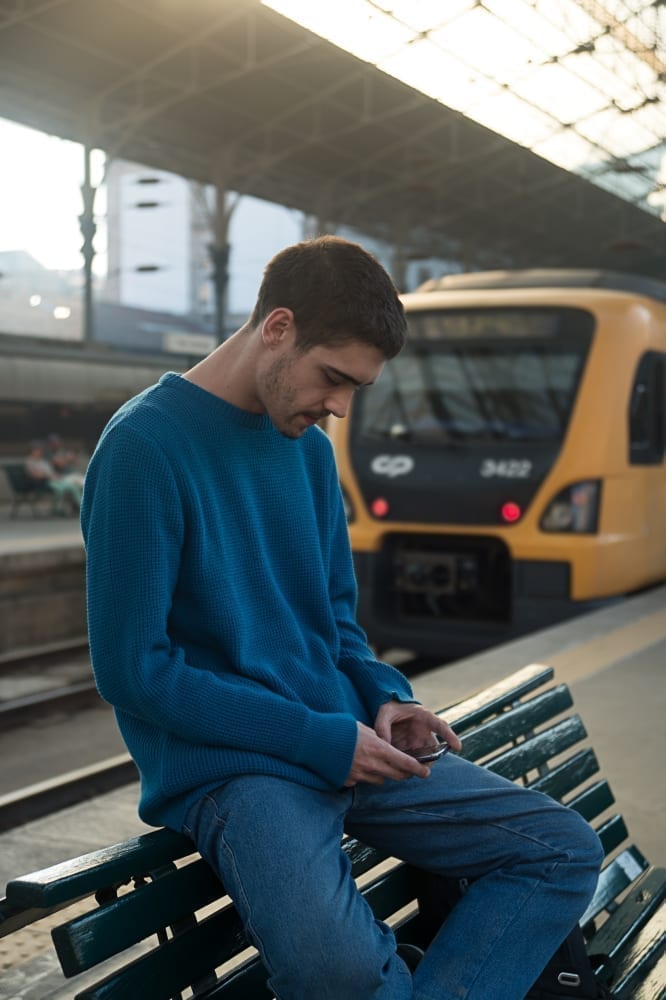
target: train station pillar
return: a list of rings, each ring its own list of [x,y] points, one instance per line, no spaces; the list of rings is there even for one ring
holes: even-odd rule
[[[79,218],[80,229],[83,239],[81,246],[84,264],[83,305],[83,339],[85,343],[90,343],[94,338],[93,295],[93,272],[92,268],[95,251],[93,242],[96,230],[94,215],[94,201],[96,190],[91,183],[91,149],[87,144],[84,148],[84,178],[81,187],[83,210]]]
[[[215,299],[215,330],[217,342],[221,343],[226,337],[227,294],[229,277],[228,266],[230,251],[230,245],[226,242],[221,245],[210,243],[208,249],[212,265],[212,277]]]
[[[216,192],[216,205],[213,221],[213,242],[207,246],[212,265],[212,277],[215,299],[216,335],[219,344],[226,339],[227,333],[226,327],[228,300],[229,264],[231,248],[228,238],[230,220],[240,198],[240,194],[228,192],[223,169],[216,168],[214,172],[214,181]]]

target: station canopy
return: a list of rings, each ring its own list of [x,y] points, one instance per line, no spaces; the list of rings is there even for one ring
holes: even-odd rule
[[[399,247],[405,259],[444,258],[467,269],[519,266],[583,266],[638,271],[666,278],[666,3],[657,0],[270,0],[0,0],[0,115],[130,160],[302,210],[327,229],[346,224]]]

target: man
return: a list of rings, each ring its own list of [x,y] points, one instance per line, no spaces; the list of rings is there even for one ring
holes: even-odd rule
[[[461,744],[447,724],[415,702],[408,682],[395,668],[375,660],[354,617],[356,592],[343,508],[330,443],[315,423],[328,414],[342,418],[354,392],[372,384],[405,341],[405,318],[391,280],[375,259],[360,247],[332,236],[287,247],[268,264],[252,316],[240,330],[182,377],[172,373],[121,408],[105,430],[88,470],[81,518],[87,547],[89,630],[94,670],[101,694],[115,707],[120,728],[141,773],[140,815],[149,823],[185,830],[223,880],[263,958],[277,1000],[520,1000],[580,916],[593,893],[602,854],[595,834],[577,815],[538,793],[528,792],[451,753],[429,767],[404,751],[432,741],[433,732],[458,750]],[[395,939],[358,894],[339,844],[344,830],[435,873],[470,878],[470,888],[412,975],[396,950]]]

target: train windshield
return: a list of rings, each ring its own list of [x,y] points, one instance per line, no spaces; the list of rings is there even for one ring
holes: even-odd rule
[[[362,438],[377,440],[391,438],[451,445],[504,440],[559,442],[564,436],[592,338],[594,319],[588,312],[571,309],[488,309],[469,311],[408,312],[409,339],[402,353],[388,363],[373,390],[361,394],[354,406],[355,433]]]

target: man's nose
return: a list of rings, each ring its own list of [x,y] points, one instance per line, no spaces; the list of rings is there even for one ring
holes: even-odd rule
[[[343,418],[346,414],[352,397],[354,392],[354,386],[341,386],[328,393],[323,405],[329,413],[338,418]]]

